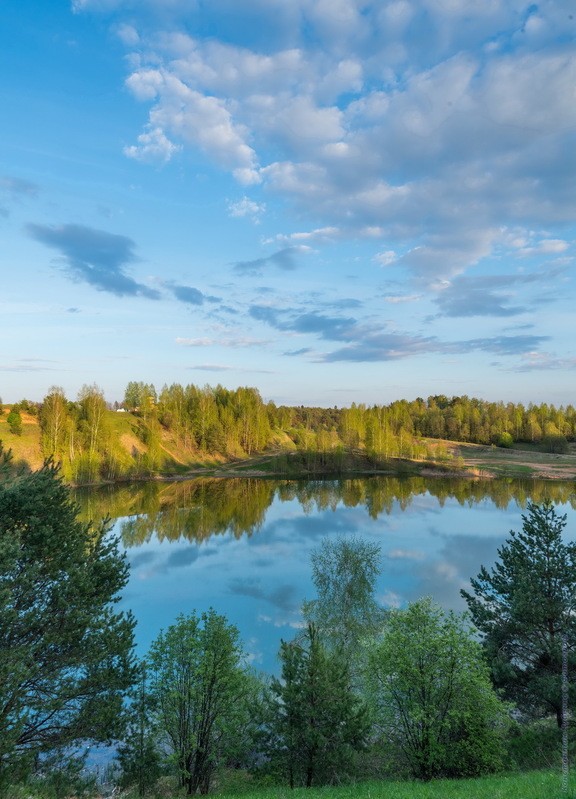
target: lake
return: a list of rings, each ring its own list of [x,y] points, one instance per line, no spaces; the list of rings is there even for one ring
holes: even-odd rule
[[[377,597],[386,607],[398,607],[429,594],[445,608],[462,610],[466,607],[459,594],[482,565],[491,566],[510,529],[520,530],[527,501],[550,498],[567,517],[566,539],[576,539],[576,487],[575,483],[511,480],[472,481],[460,479],[367,477],[351,479],[300,481],[293,480],[205,478],[175,482],[149,482],[75,493],[83,518],[112,517],[131,564],[131,576],[120,605],[133,611],[138,622],[136,634],[139,655],[144,654],[159,631],[173,623],[178,614],[215,608],[239,628],[247,652],[255,667],[269,672],[278,670],[276,656],[281,639],[291,639],[301,624],[301,601],[314,598],[309,555],[325,536],[361,537],[381,546],[381,572],[377,586]]]

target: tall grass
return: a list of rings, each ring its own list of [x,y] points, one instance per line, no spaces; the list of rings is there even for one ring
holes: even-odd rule
[[[328,787],[307,789],[303,788],[291,790],[287,787],[278,787],[252,791],[247,784],[231,792],[218,793],[219,799],[238,799],[239,794],[244,799],[576,799],[576,774],[571,775],[567,793],[562,791],[562,782],[559,770],[554,770],[489,776],[481,778],[457,780],[435,780],[428,783],[406,781],[400,782],[390,781],[368,782],[339,787]]]

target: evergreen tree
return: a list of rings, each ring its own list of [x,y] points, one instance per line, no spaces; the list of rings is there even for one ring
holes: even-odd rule
[[[77,518],[77,510],[55,467],[50,462],[37,472],[18,475],[8,469],[5,462],[0,478],[0,780],[9,778],[39,755],[83,741],[109,742],[122,731],[122,700],[134,677],[132,655],[134,623],[130,615],[114,611],[114,605],[128,578],[128,566],[106,524],[97,526],[82,524]]]
[[[533,717],[553,712],[560,727],[562,722],[561,682],[562,638],[566,637],[571,661],[576,660],[576,543],[563,543],[562,532],[566,525],[566,515],[559,516],[550,501],[539,505],[528,503],[527,514],[523,516],[522,532],[511,531],[509,540],[498,550],[499,560],[489,572],[483,565],[476,579],[471,580],[472,592],[460,591],[468,604],[474,623],[483,634],[485,650],[492,667],[493,679],[520,708]]]
[[[13,434],[18,436],[22,435],[22,418],[20,412],[17,408],[13,406],[8,415],[6,420],[10,430]]]
[[[346,659],[338,652],[328,651],[321,641],[318,630],[309,622],[304,636],[289,643],[281,642],[280,657],[282,664],[281,679],[272,680],[273,707],[272,738],[272,759],[278,762],[291,787],[316,785],[338,782],[353,772],[355,753],[362,749],[367,739],[368,723],[366,707],[352,688],[350,673]]]

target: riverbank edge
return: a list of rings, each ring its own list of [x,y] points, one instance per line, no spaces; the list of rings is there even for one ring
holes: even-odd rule
[[[334,479],[350,479],[374,476],[400,478],[416,477],[462,479],[473,481],[512,478],[519,479],[576,482],[576,463],[561,464],[550,466],[537,461],[530,462],[524,457],[521,464],[498,453],[501,463],[479,465],[477,458],[467,463],[465,457],[462,465],[444,464],[406,459],[391,459],[385,466],[360,468],[355,466],[332,469],[300,469],[295,471],[282,469],[270,468],[269,463],[278,455],[263,455],[219,464],[209,463],[192,467],[178,472],[158,472],[145,475],[129,476],[108,480],[100,480],[90,483],[69,483],[72,488],[83,488],[153,481],[162,482],[178,482],[201,478],[240,479],[283,479],[287,480]]]

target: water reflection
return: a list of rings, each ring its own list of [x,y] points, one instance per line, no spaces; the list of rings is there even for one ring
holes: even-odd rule
[[[463,610],[459,592],[478,571],[481,564],[490,565],[509,530],[521,528],[521,515],[528,499],[539,502],[548,497],[568,515],[567,537],[576,538],[576,488],[574,483],[500,480],[480,481],[413,478],[372,477],[346,480],[308,481],[248,479],[201,479],[171,483],[143,483],[112,489],[76,493],[84,517],[96,519],[107,515],[116,519],[115,529],[121,536],[131,562],[131,578],[121,604],[132,609],[138,620],[137,637],[142,652],[162,628],[172,623],[178,614],[213,607],[238,626],[254,663],[267,670],[274,670],[280,637],[291,638],[300,623],[301,600],[313,597],[309,554],[324,535],[357,535],[379,544],[382,550],[382,571],[377,588],[380,601],[387,606],[399,605],[429,594],[444,606]]]
[[[237,537],[255,532],[262,526],[268,510],[276,498],[282,502],[299,501],[304,513],[334,510],[341,504],[347,507],[364,507],[372,519],[377,519],[382,513],[391,514],[396,506],[405,511],[418,496],[429,495],[437,499],[441,508],[448,499],[469,507],[489,499],[496,507],[505,509],[512,501],[524,509],[529,498],[538,503],[548,498],[556,504],[569,504],[576,509],[576,488],[573,482],[501,479],[497,480],[478,480],[414,477],[404,478],[382,477],[368,477],[352,479],[322,480],[270,480],[258,478],[203,478],[169,483],[146,482],[96,489],[78,489],[75,496],[84,519],[129,517],[121,526],[125,546],[141,545],[155,535],[160,539],[173,541],[183,537],[189,540],[202,541],[214,535],[232,532]]]

